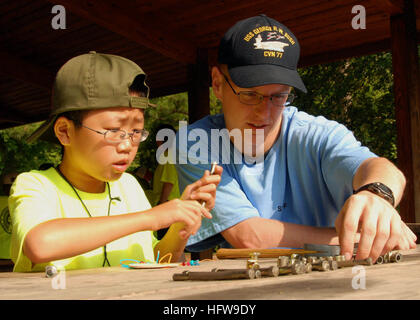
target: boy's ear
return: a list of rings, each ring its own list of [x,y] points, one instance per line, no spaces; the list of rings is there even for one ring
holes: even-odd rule
[[[70,130],[74,130],[74,124],[68,119],[64,117],[59,117],[55,122],[54,127],[54,131],[57,138],[63,146],[71,144],[70,143]]]
[[[219,67],[215,66],[213,67],[212,68],[212,87],[214,95],[221,101],[222,101],[223,91],[223,84],[224,78],[223,80],[223,75],[220,70]]]

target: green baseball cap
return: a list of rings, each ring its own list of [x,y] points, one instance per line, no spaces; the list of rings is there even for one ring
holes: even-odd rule
[[[155,106],[149,103],[149,89],[145,82],[146,75],[142,69],[135,63],[125,58],[116,55],[96,53],[94,50],[86,54],[80,55],[73,58],[68,61],[61,67],[56,76],[53,88],[52,99],[52,109],[48,120],[43,123],[27,140],[29,143],[39,139],[56,143],[60,143],[54,133],[53,126],[59,115],[65,112],[81,110],[90,110],[117,107],[128,107],[145,109],[150,106]],[[136,78],[140,80],[146,89],[146,97],[130,96],[129,89]]]

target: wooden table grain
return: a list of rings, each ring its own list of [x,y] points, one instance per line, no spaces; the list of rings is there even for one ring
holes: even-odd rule
[[[61,275],[61,283],[55,278],[47,278],[44,273],[16,273],[8,272],[0,273],[0,300],[103,300],[267,300],[349,300],[364,300],[369,299],[389,300],[420,299],[420,248],[402,252],[404,256],[403,262],[369,266],[356,269],[349,267],[327,272],[314,271],[300,275],[284,275],[277,277],[243,280],[187,281],[172,281],[172,275],[186,270],[195,271],[210,271],[214,268],[244,268],[247,260],[230,259],[203,261],[197,266],[180,266],[175,268],[142,270],[113,267],[68,271]],[[261,259],[261,266],[275,265],[275,259]]]

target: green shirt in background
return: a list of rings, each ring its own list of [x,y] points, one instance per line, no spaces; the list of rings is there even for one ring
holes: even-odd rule
[[[11,231],[11,220],[8,208],[8,196],[0,196],[0,259],[10,259],[10,251]]]
[[[153,189],[152,193],[149,193],[148,196],[152,206],[156,206],[158,203],[161,196],[162,191],[164,183],[171,183],[173,187],[169,195],[168,200],[177,199],[175,198],[180,198],[180,193],[179,189],[177,172],[174,164],[167,163],[165,164],[159,164],[156,169],[154,173],[153,180]]]

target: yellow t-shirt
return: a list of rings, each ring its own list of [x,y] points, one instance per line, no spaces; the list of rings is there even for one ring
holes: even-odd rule
[[[26,234],[35,226],[46,221],[59,218],[72,218],[89,217],[85,209],[72,188],[58,173],[54,168],[43,171],[32,171],[20,174],[12,187],[9,203],[12,223],[11,258],[15,265],[14,272],[44,271],[46,265],[53,265],[62,270],[102,267],[104,260],[104,248],[100,247],[89,252],[70,258],[32,266],[32,262],[25,256],[22,249]],[[112,267],[118,265],[122,259],[132,259],[144,261],[154,261],[154,255],[153,248],[158,242],[151,231],[141,231],[113,241],[106,245],[107,257]],[[128,173],[124,173],[118,181],[109,182],[111,197],[120,199],[111,201],[110,216],[148,210],[150,205],[143,191],[135,178]],[[88,193],[78,190],[79,194],[92,216],[107,216],[109,203],[108,189],[103,193]]]
[[[8,207],[8,196],[0,196],[0,259],[10,259],[10,252],[11,230],[11,221],[9,212]]]
[[[148,198],[153,206],[157,205],[161,195],[164,183],[171,183],[173,186],[167,200],[177,199],[175,198],[180,198],[180,194],[178,182],[178,177],[176,169],[174,165],[175,164],[168,163],[164,164],[159,164],[156,169],[154,173],[153,180],[153,192],[152,199]]]

